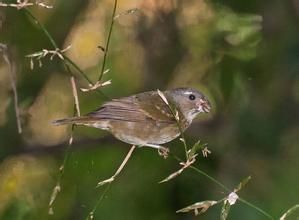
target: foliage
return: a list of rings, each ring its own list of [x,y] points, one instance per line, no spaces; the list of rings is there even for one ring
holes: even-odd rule
[[[121,219],[174,219],[182,217],[174,212],[194,211],[204,219],[249,219],[296,218],[298,183],[298,112],[299,90],[297,42],[298,3],[281,1],[269,2],[242,2],[242,6],[236,1],[212,3],[198,0],[182,1],[112,1],[60,1],[50,2],[19,0],[0,3],[0,51],[3,58],[0,62],[0,95],[2,102],[0,106],[0,178],[0,219],[66,219],[70,218]],[[202,117],[177,141],[170,143],[171,152],[167,161],[160,158],[157,153],[147,149],[137,148],[121,172],[117,167],[127,149],[126,145],[108,137],[106,132],[85,128],[54,128],[49,122],[58,118],[92,110],[111,97],[118,97],[150,89],[164,89],[182,86],[190,86],[204,91],[212,99],[213,111],[209,116]],[[247,178],[234,190],[225,185],[232,186],[245,175],[252,175],[251,183],[244,188]],[[117,169],[111,180],[106,186],[95,188],[98,182],[110,176]],[[180,162],[182,169],[168,175]],[[156,184],[167,175],[165,184]],[[184,208],[193,201],[201,201]],[[220,210],[212,206],[222,204]],[[70,75],[74,77],[71,84],[69,80]],[[208,157],[200,157],[200,151]],[[238,192],[242,187],[242,197]],[[217,201],[212,198],[223,198]],[[70,144],[65,143],[70,138]]]

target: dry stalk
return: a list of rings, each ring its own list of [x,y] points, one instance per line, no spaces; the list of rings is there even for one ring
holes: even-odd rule
[[[27,58],[30,58],[30,68],[32,69],[34,68],[34,64],[33,60],[34,58],[38,61],[39,65],[40,68],[42,65],[41,59],[47,56],[48,55],[50,55],[50,60],[54,60],[52,59],[56,56],[62,60],[64,60],[64,55],[62,54],[71,48],[71,45],[70,45],[64,49],[60,50],[62,49],[57,48],[54,50],[43,49],[40,51],[30,54],[26,55]]]
[[[102,81],[97,81],[94,85],[90,84],[89,83],[89,88],[81,88],[79,89],[83,92],[87,92],[92,91],[97,89],[111,84],[112,83],[111,80],[107,80],[109,81],[101,82]]]
[[[74,78],[73,75],[70,79],[72,87],[72,90],[74,98],[76,109],[77,115],[79,118],[81,114],[80,113],[80,109],[78,96],[76,83]]]
[[[174,172],[167,177],[158,183],[163,183],[173,179],[179,175],[186,169],[192,165],[196,160],[196,158],[197,154],[194,155],[194,156],[185,162],[181,162],[180,165],[182,165],[182,168],[178,170],[175,172]]]
[[[8,66],[9,68],[9,74],[11,85],[13,91],[14,97],[14,104],[16,117],[18,132],[19,134],[22,133],[21,121],[20,116],[20,111],[18,105],[18,96],[16,84],[16,76],[15,69],[11,62],[9,57],[7,45],[0,43],[0,52],[2,52],[2,55],[4,60]]]
[[[53,204],[56,199],[58,195],[61,190],[61,185],[60,183],[64,172],[64,168],[68,159],[68,157],[71,144],[72,146],[73,140],[73,131],[74,127],[72,127],[72,130],[71,135],[69,140],[69,144],[66,153],[66,155],[62,164],[59,169],[60,173],[56,185],[53,190],[51,195],[49,205],[49,209],[48,214],[50,215],[54,215]],[[76,111],[75,111],[77,116],[80,116],[80,108],[78,96],[76,83],[74,77],[71,77],[70,80],[72,88],[72,92],[74,97],[75,107]]]
[[[17,2],[15,3],[6,3],[0,2],[0,7],[9,7],[16,8],[18,10],[25,8],[31,7],[32,6],[36,6],[34,5],[48,9],[52,9],[53,7],[53,6],[45,4],[45,3],[40,0],[36,0],[35,2],[31,2],[28,0],[17,0]]]
[[[105,184],[113,182],[115,179],[120,173],[123,169],[124,167],[127,163],[133,152],[136,147],[133,145],[130,149],[126,156],[119,167],[118,168],[114,175],[113,175],[109,178],[105,180],[101,181],[97,184],[97,188],[98,187],[105,185]]]

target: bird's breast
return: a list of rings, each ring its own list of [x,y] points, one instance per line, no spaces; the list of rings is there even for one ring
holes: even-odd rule
[[[132,144],[138,145],[153,144],[163,144],[168,142],[174,139],[179,136],[180,132],[176,123],[167,123],[151,121],[145,122],[110,122],[110,130],[113,135],[117,138],[127,143]]]

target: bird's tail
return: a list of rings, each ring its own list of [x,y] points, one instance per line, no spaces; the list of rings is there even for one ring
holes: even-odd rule
[[[60,119],[53,121],[52,120],[52,124],[57,126],[62,125],[72,124],[76,124],[81,125],[79,124],[84,124],[86,123],[86,119],[83,115],[83,117],[74,117],[70,118]]]

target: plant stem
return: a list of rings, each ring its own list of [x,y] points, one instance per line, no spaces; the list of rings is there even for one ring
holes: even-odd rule
[[[25,10],[26,15],[28,15],[34,22],[35,23],[39,26],[44,33],[50,41],[54,48],[54,49],[58,48],[58,47],[54,39],[53,38],[44,26],[44,25],[40,23],[37,19],[27,8],[23,8],[24,12]]]
[[[99,198],[98,198],[94,207],[92,210],[92,212],[91,210],[86,218],[86,220],[92,220],[94,217],[93,216],[96,210],[97,209],[101,202],[104,198],[104,197],[111,187],[111,183],[113,182],[109,183],[108,183],[105,189]]]
[[[109,48],[111,36],[114,24],[114,19],[116,11],[117,5],[117,0],[114,1],[114,6],[113,11],[111,17],[111,21],[109,30],[106,44],[105,48],[103,61],[101,71],[98,80],[99,82],[102,78],[105,70],[106,61]],[[103,199],[105,195],[109,190],[111,186],[112,182],[110,182],[105,189],[101,195],[98,199],[93,209],[89,214],[86,219],[93,219],[93,215]]]
[[[100,74],[98,80],[99,82],[102,78],[105,70],[106,61],[109,48],[111,36],[114,24],[115,19],[114,18],[116,13],[117,3],[119,1],[115,0],[114,2],[114,6],[113,11],[111,17],[111,21],[110,25],[107,39],[105,48],[104,53],[103,61]]]
[[[219,186],[227,192],[229,193],[234,191],[230,189],[223,184],[219,181],[205,172],[196,167],[191,165],[189,168],[192,169],[198,173],[204,176],[213,182],[217,185]],[[275,218],[268,213],[262,209],[244,199],[240,197],[239,196],[239,200],[248,206],[254,209],[260,213],[262,214],[269,219],[273,220]],[[172,155],[173,157],[180,162],[184,161],[177,156],[173,154]]]
[[[274,217],[272,216],[268,213],[262,209],[251,203],[240,197],[239,196],[239,200],[248,206],[256,210],[262,214],[269,219],[274,220]]]
[[[59,47],[51,35],[44,26],[44,25],[40,23],[36,17],[26,8],[22,9],[24,10],[27,16],[28,16],[36,23],[46,36],[47,37],[54,48],[55,49]],[[68,57],[66,55],[62,54],[63,58],[86,80],[89,84],[93,85],[93,83],[80,67],[75,63]],[[109,99],[106,95],[99,90],[95,90],[98,91],[96,92],[102,95],[105,99]],[[63,62],[64,65],[67,70],[67,72],[73,75],[69,68],[65,62]]]

